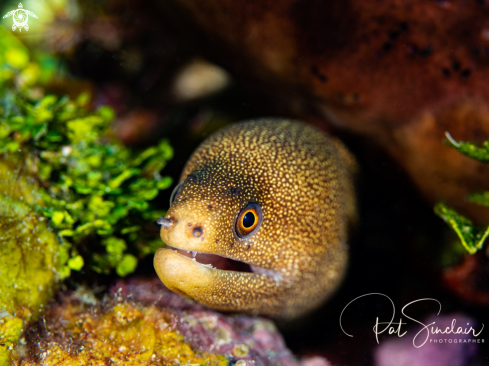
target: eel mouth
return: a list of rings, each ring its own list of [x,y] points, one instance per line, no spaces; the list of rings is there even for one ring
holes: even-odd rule
[[[180,255],[184,256],[201,265],[214,269],[226,271],[230,271],[248,273],[254,272],[253,267],[249,264],[245,262],[237,261],[229,258],[223,257],[215,254],[196,252],[198,251],[191,251],[175,248],[167,245],[168,249],[175,251]]]
[[[227,311],[241,311],[245,310],[254,311],[258,303],[268,301],[287,281],[280,272],[273,269],[266,269],[242,262],[223,257],[215,254],[188,251],[184,249],[167,247],[158,249],[154,258],[154,267],[160,279],[167,288],[179,294],[193,299],[215,309]],[[247,299],[254,299],[250,303]]]
[[[208,293],[210,289],[214,288],[227,279],[232,279],[236,280],[237,277],[255,277],[259,273],[254,273],[253,267],[248,264],[236,261],[213,254],[194,252],[189,252],[176,248],[160,248],[156,253],[154,259],[154,267],[161,281],[171,290],[180,294],[199,300],[203,294]]]

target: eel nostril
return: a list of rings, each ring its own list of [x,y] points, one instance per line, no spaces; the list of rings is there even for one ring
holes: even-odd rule
[[[166,228],[170,228],[174,223],[172,219],[170,218],[161,217],[157,219],[157,224],[161,225]]]
[[[193,236],[199,238],[197,237],[201,237],[203,233],[203,231],[201,227],[197,227],[193,229]]]

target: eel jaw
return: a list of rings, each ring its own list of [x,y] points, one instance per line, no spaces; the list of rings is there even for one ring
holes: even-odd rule
[[[160,279],[170,290],[194,299],[208,306],[219,310],[230,311],[261,312],[266,314],[270,296],[274,297],[282,290],[283,280],[276,272],[252,267],[256,272],[241,272],[218,269],[208,265],[202,264],[172,249],[160,248],[154,256],[154,267]],[[262,295],[257,297],[257,290]],[[259,291],[261,287],[264,291]]]
[[[208,287],[212,274],[212,269],[193,260],[171,249],[161,248],[156,252],[154,259],[154,267],[161,281],[171,290],[182,295],[193,297],[192,295],[204,288]]]

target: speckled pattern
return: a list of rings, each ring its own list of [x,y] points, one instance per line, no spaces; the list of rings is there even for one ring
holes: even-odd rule
[[[172,220],[172,226],[162,226],[161,235],[164,242],[173,248],[214,254],[250,264],[253,269],[252,273],[219,270],[202,265],[169,249],[160,249],[155,257],[155,269],[165,285],[174,291],[191,297],[211,307],[222,310],[258,313],[281,318],[294,318],[319,305],[336,289],[344,275],[347,259],[346,231],[348,222],[354,215],[354,199],[352,177],[355,163],[341,143],[302,123],[276,119],[262,119],[235,124],[220,131],[203,142],[188,161],[180,178],[184,183],[165,218]],[[263,222],[257,233],[245,240],[235,234],[235,220],[241,210],[250,202],[257,202],[263,210]],[[202,235],[196,238],[192,233],[195,228],[202,228]]]

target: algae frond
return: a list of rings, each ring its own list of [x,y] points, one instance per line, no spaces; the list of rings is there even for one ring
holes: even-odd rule
[[[435,204],[434,212],[439,216],[455,231],[464,247],[468,253],[473,254],[483,247],[485,241],[489,235],[489,225],[484,228],[477,227],[471,220],[452,209],[442,202]],[[462,141],[456,142],[447,131],[446,135],[447,139],[446,144],[466,156],[483,163],[489,164],[489,141],[484,141],[482,148],[471,143]],[[469,195],[468,200],[470,202],[489,207],[489,192],[477,192]]]

